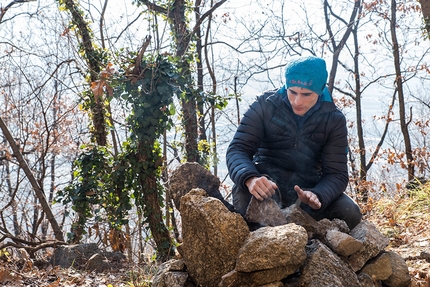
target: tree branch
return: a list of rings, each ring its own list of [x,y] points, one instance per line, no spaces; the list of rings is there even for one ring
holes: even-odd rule
[[[13,5],[17,4],[35,1],[37,0],[15,0],[11,2],[4,8],[1,8],[0,6],[0,23],[1,23],[4,16],[8,9],[9,10]]]
[[[192,34],[196,33],[195,32],[206,18],[210,16],[215,10],[227,1],[228,0],[222,0],[218,2],[213,6],[199,18],[194,27],[192,31]]]
[[[143,4],[148,7],[148,9],[156,12],[159,13],[163,14],[167,16],[168,12],[169,11],[165,8],[149,1],[150,0],[141,0],[137,2]]]

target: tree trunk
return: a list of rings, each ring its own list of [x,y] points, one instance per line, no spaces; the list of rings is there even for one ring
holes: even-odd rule
[[[49,204],[46,199],[45,194],[35,178],[26,162],[21,153],[13,138],[5,124],[2,118],[0,116],[0,127],[4,135],[8,141],[13,151],[13,152],[19,163],[20,168],[23,170],[35,192],[35,194],[39,201],[41,205],[42,209],[45,214],[47,219],[50,223],[54,233],[55,239],[60,241],[64,241],[63,233],[58,224],[53,214]]]
[[[152,167],[150,166],[145,170],[141,170],[138,176],[139,182],[142,188],[142,201],[144,204],[142,205],[144,217],[146,218],[152,235],[157,247],[157,251],[162,261],[163,261],[173,254],[173,243],[168,230],[163,220],[163,214],[160,205],[160,200],[156,174],[154,170],[158,168],[157,166]],[[148,155],[152,153],[154,142],[140,141],[137,157],[140,162],[146,162],[151,161]]]
[[[407,163],[406,163],[408,174],[408,182],[414,178],[414,166],[413,159],[411,142],[408,128],[408,124],[406,120],[406,116],[405,101],[403,87],[403,79],[400,66],[400,54],[396,31],[396,9],[397,5],[395,0],[391,0],[391,19],[390,28],[393,48],[394,64],[396,74],[396,78],[395,82],[398,93],[399,109],[400,122],[401,132],[402,132],[405,146],[405,151]]]
[[[421,5],[421,9],[423,17],[425,28],[427,32],[427,37],[430,41],[430,0],[418,0]]]
[[[160,207],[159,198],[158,193],[152,189],[157,188],[157,182],[156,178],[151,176],[149,177],[140,175],[140,179],[142,187],[143,187],[142,192],[143,201],[145,202],[144,210],[143,211],[147,220],[152,236],[157,247],[158,256],[163,262],[170,256],[174,254],[173,249],[173,244],[169,232],[164,223],[163,218],[163,214]]]
[[[359,151],[359,159],[360,163],[359,168],[359,177],[357,185],[358,193],[361,194],[363,202],[368,202],[368,190],[365,188],[363,188],[363,184],[367,179],[366,156],[366,149],[364,139],[363,125],[362,114],[362,105],[361,82],[359,66],[359,56],[360,54],[358,40],[358,32],[356,27],[353,32],[354,44],[354,66],[355,88],[355,94],[356,116],[357,132]]]
[[[196,109],[197,109],[197,102],[193,90],[191,70],[189,61],[186,55],[191,39],[192,31],[188,31],[185,12],[186,12],[186,5],[185,0],[175,0],[168,16],[172,23],[172,29],[174,32],[174,37],[176,48],[176,56],[180,58],[179,68],[182,72],[182,76],[186,79],[186,81],[189,86],[186,90],[181,102],[182,106],[183,120],[185,131],[185,147],[186,157],[188,162],[199,162],[198,143],[198,125]]]
[[[204,82],[203,67],[203,48],[202,43],[201,26],[197,26],[195,31],[196,39],[196,50],[198,61],[196,61],[197,73],[197,90],[198,94],[204,93],[203,80]],[[206,129],[205,116],[204,105],[205,101],[199,96],[197,100],[198,118],[198,141],[207,141],[207,133]],[[200,8],[201,0],[196,0],[194,11],[195,13],[196,21],[199,21],[201,15]],[[205,166],[207,163],[207,159],[210,152],[206,149],[202,151],[203,158],[200,158],[200,163]]]
[[[95,82],[98,78],[100,71],[100,63],[97,58],[97,54],[94,48],[93,40],[93,36],[88,26],[88,25],[74,0],[66,0],[64,3],[72,17],[72,23],[78,27],[77,30],[81,39],[81,43],[84,54],[84,60],[87,62],[90,79],[90,84]],[[106,110],[104,104],[104,100],[102,96],[97,96],[93,94],[90,105],[92,123],[93,123],[92,135],[99,146],[106,146],[107,142],[106,113]]]

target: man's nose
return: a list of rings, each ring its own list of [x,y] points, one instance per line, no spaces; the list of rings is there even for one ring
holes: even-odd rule
[[[297,95],[294,100],[294,102],[296,105],[300,105],[302,102],[302,96],[301,95]]]

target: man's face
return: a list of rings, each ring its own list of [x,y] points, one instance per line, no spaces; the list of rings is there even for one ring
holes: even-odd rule
[[[293,111],[296,115],[303,116],[317,103],[318,99],[318,94],[308,89],[300,87],[289,87],[287,91],[288,98],[291,104]]]

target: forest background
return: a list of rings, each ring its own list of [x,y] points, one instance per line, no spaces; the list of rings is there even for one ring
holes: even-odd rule
[[[315,55],[327,59],[329,75],[328,86],[338,106],[348,118],[350,184],[347,192],[360,203],[364,212],[371,211],[373,200],[383,197],[395,198],[410,181],[423,182],[428,175],[430,154],[427,148],[430,126],[428,89],[430,77],[428,2],[384,0],[372,1],[262,1],[140,0],[125,1],[29,0],[9,0],[0,3],[0,129],[0,197],[0,250],[10,247],[24,248],[34,257],[43,249],[67,242],[96,242],[108,249],[127,252],[130,261],[142,261],[150,251],[163,260],[172,255],[172,248],[180,239],[177,215],[167,188],[169,173],[181,162],[198,162],[221,178],[227,199],[231,185],[225,166],[225,151],[243,113],[258,93],[282,86],[284,65],[295,55]]]

